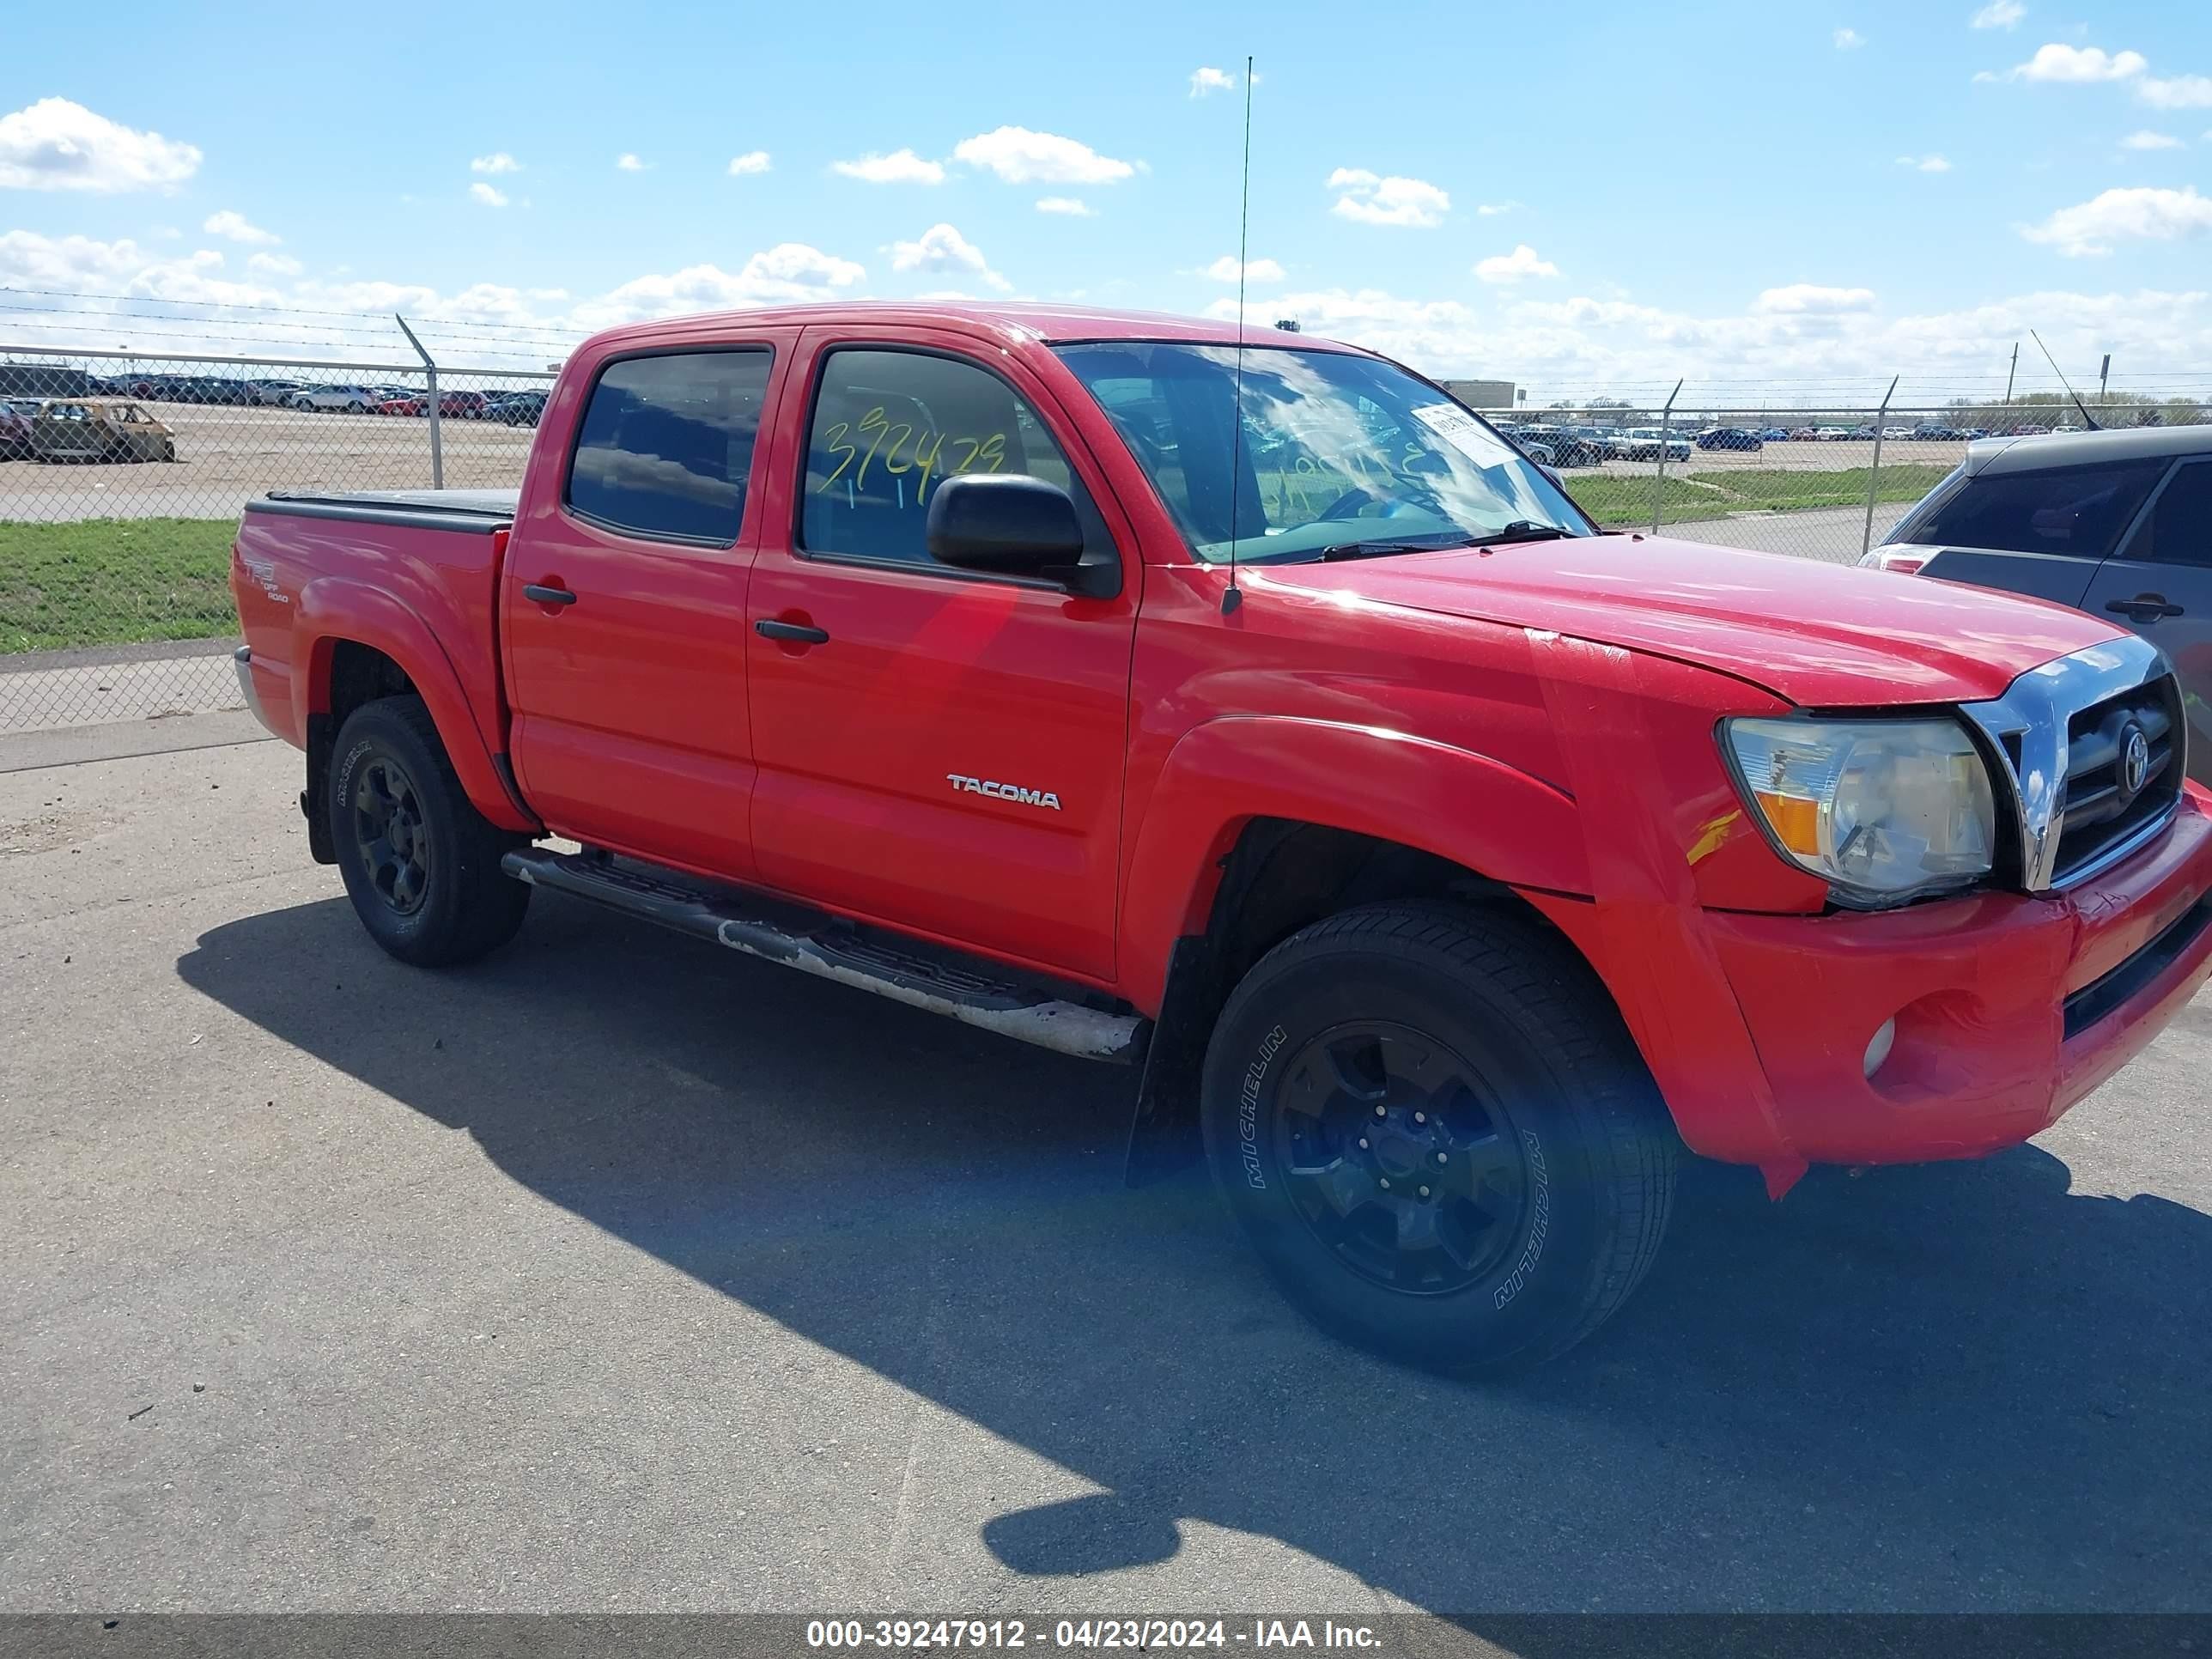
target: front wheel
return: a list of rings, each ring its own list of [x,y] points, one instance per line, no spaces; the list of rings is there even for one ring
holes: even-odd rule
[[[335,744],[325,799],[332,842],[348,894],[365,928],[382,948],[398,959],[419,966],[448,966],[478,957],[512,939],[524,919],[531,889],[501,872],[501,859],[521,838],[484,820],[465,796],[425,706],[415,696],[398,696],[364,703],[346,720]]]
[[[1264,957],[1231,994],[1208,1046],[1200,1105],[1210,1160],[1226,1200],[1287,1297],[1326,1330],[1397,1358],[1462,1373],[1501,1369],[1556,1356],[1596,1328],[1626,1299],[1654,1260],[1672,1206],[1678,1146],[1657,1091],[1601,983],[1563,941],[1530,921],[1438,904],[1405,902],[1351,910],[1306,928]]]

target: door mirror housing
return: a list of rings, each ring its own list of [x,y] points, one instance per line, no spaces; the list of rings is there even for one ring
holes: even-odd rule
[[[1085,550],[1085,537],[1073,501],[1065,490],[1040,478],[1022,474],[963,474],[940,481],[932,496],[926,518],[926,546],[936,562],[963,569],[1061,581],[1073,586]]]

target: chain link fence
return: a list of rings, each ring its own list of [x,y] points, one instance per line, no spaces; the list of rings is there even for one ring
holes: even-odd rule
[[[210,711],[241,706],[228,650],[236,643],[228,553],[246,501],[271,489],[352,490],[518,487],[551,374],[438,369],[417,364],[173,357],[0,349],[0,732]]]
[[[238,707],[228,551],[246,501],[272,489],[345,490],[518,486],[551,374],[432,367],[424,362],[336,362],[273,357],[191,357],[0,346],[0,732]],[[2082,413],[2056,392],[2017,398],[1807,407],[1778,386],[1764,403],[1685,396],[1680,387],[1662,402],[1591,396],[1578,405],[1484,410],[1494,424],[1559,475],[1568,491],[1601,526],[1838,562],[1853,562],[1961,459],[1972,438],[2081,429]],[[2100,427],[2212,422],[2212,401],[2118,394],[2088,401]]]

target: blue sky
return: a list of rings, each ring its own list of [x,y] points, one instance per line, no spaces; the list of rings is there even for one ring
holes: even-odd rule
[[[2126,0],[2061,9],[2040,0],[1783,0],[1553,6],[1413,1],[1367,12],[1285,3],[1255,9],[1190,0],[1168,7],[501,5],[356,8],[170,4],[94,32],[67,6],[17,8],[0,68],[0,286],[148,296],[133,312],[206,320],[238,304],[421,313],[475,324],[477,342],[529,356],[571,331],[639,315],[782,298],[1010,294],[1196,313],[1232,303],[1243,54],[1256,54],[1249,304],[1454,374],[1491,373],[1564,389],[1672,378],[1837,382],[1904,370],[1926,384],[1989,374],[2029,325],[2076,364],[2111,349],[2122,380],[2212,368],[2212,198],[2198,191],[2212,150],[2212,4]],[[31,317],[0,311],[0,342],[33,340]],[[307,320],[256,337],[307,342]],[[204,338],[240,337],[237,321],[204,325]]]

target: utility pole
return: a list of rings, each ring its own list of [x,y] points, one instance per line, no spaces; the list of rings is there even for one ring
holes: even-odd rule
[[[2011,364],[2008,369],[2007,390],[2004,401],[2007,405],[2011,404],[2019,351],[2019,346],[2016,341],[2012,351]]]

